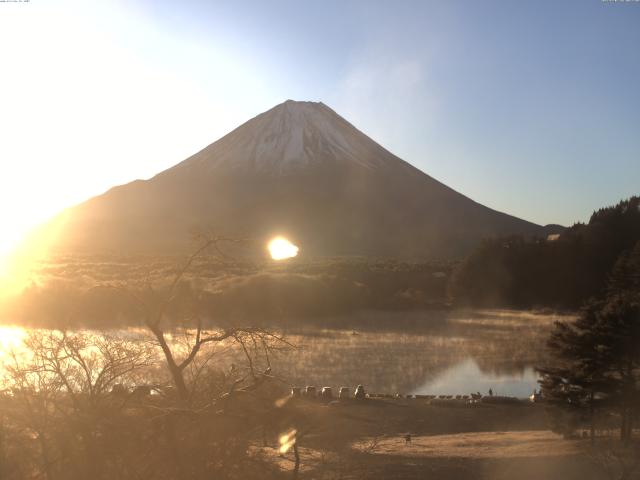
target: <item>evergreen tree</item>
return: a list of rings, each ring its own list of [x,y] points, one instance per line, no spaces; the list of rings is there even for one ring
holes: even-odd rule
[[[598,318],[593,328],[597,339],[597,347],[602,355],[606,367],[605,376],[610,387],[608,401],[620,416],[621,422],[620,437],[625,443],[629,441],[640,398],[640,303],[638,295],[627,291],[610,297],[598,313]]]
[[[593,327],[596,323],[601,304],[597,302],[592,302],[585,306],[579,318],[574,322],[558,322],[548,341],[548,345],[551,355],[549,365],[538,369],[542,378],[540,382],[544,399],[567,410],[571,419],[572,414],[580,418],[588,418],[592,440],[594,438],[595,424],[595,416],[602,403],[602,399],[611,391],[612,387],[606,377],[607,363],[605,352],[598,344],[599,339]],[[568,426],[565,418],[565,424],[559,426],[562,433],[570,433],[573,421]]]
[[[608,284],[607,293],[610,295],[618,295],[622,293],[626,295],[636,295],[640,294],[640,241],[638,241],[633,249],[623,252],[618,259],[610,275]]]
[[[632,427],[640,399],[640,303],[637,296],[615,295],[603,301],[590,303],[574,323],[558,323],[548,343],[552,355],[550,365],[540,368],[543,395],[551,402],[567,409],[582,417],[588,417],[593,437],[595,415],[599,411],[609,411],[617,413],[621,419],[620,431],[621,439],[626,442],[630,439]]]
[[[640,242],[634,249],[621,255],[610,277],[606,296],[602,299],[588,303],[575,322],[558,323],[548,342],[550,354],[549,364],[539,369],[542,376],[541,383],[543,394],[549,401],[581,416],[589,417],[593,439],[595,413],[601,410],[614,412],[620,416],[620,436],[625,443],[630,441],[633,423],[640,403],[640,286],[638,279],[640,252]]]
[[[607,285],[608,277],[617,259],[620,266],[635,271],[636,285],[640,282],[640,246],[631,251],[640,240],[640,197],[632,197],[613,206],[601,209],[593,213],[588,224],[579,223],[563,231],[559,238],[553,241],[544,239],[513,236],[486,240],[466,259],[460,263],[451,280],[448,290],[457,303],[480,306],[528,308],[542,306],[578,309],[587,299],[601,294]],[[619,256],[626,251],[630,259],[635,258],[635,264],[624,267],[628,261]]]

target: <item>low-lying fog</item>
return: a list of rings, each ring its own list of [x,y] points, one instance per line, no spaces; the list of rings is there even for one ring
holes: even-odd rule
[[[380,393],[455,395],[479,391],[485,395],[491,388],[494,394],[527,397],[537,386],[537,377],[534,367],[544,360],[544,345],[549,329],[558,316],[514,311],[467,311],[449,313],[431,312],[392,313],[388,312],[360,313],[352,324],[359,324],[360,328],[330,329],[311,327],[281,332],[292,347],[272,354],[270,361],[274,374],[288,385],[303,386],[309,385],[338,387],[344,385],[352,387],[362,383],[369,392]],[[4,352],[3,361],[9,360],[6,351],[20,349],[21,338],[28,332],[24,329],[3,327],[0,332],[0,349]],[[217,345],[215,366],[224,371],[243,361],[236,352]],[[117,330],[121,334],[145,336],[141,330]],[[384,330],[368,328],[366,324],[385,324]],[[180,341],[181,335],[174,335],[174,342]]]

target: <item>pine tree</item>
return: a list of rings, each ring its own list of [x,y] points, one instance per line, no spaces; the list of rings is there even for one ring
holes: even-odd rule
[[[548,342],[550,356],[548,365],[540,368],[543,395],[551,402],[581,416],[587,416],[590,421],[592,439],[594,432],[594,419],[597,412],[605,410],[617,413],[620,418],[620,437],[626,443],[630,440],[633,424],[640,402],[640,284],[638,277],[640,262],[640,242],[633,250],[622,254],[611,274],[605,298],[588,302],[575,322],[558,323]]]
[[[638,241],[633,249],[623,252],[616,262],[609,277],[607,292],[608,295],[617,295],[622,294],[634,296],[640,294],[640,241]]]
[[[597,321],[594,329],[604,358],[607,365],[606,376],[611,387],[609,399],[619,413],[621,421],[620,437],[626,444],[631,438],[632,428],[640,399],[640,298],[636,295],[631,295],[629,291],[610,296],[599,312]]]
[[[580,417],[587,417],[589,422],[591,438],[594,439],[595,423],[595,416],[601,405],[603,399],[612,388],[606,376],[607,360],[604,350],[599,345],[599,338],[593,328],[596,322],[601,303],[593,301],[585,306],[579,318],[574,322],[558,322],[547,344],[551,354],[549,365],[539,369],[542,376],[541,384],[543,396],[551,403],[559,406]]]

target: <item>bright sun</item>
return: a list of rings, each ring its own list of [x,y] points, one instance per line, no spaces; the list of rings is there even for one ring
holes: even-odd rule
[[[13,348],[19,347],[22,343],[23,340],[26,335],[26,332],[23,328],[11,326],[2,326],[0,329],[0,358],[4,352],[5,353],[9,351]]]
[[[298,255],[299,248],[284,237],[276,237],[270,241],[268,247],[271,257],[275,260],[280,260],[294,257]]]
[[[8,283],[12,284],[15,280],[16,271],[18,263],[18,250],[20,238],[12,238],[7,234],[0,242],[0,294],[6,292]],[[0,236],[4,234],[6,232],[0,232]]]

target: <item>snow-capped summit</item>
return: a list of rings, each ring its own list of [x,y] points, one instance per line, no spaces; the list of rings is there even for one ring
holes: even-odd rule
[[[180,164],[179,168],[204,168],[212,172],[220,168],[240,171],[250,171],[271,175],[284,174],[328,162],[351,162],[367,168],[374,168],[378,166],[387,152],[326,105],[320,102],[296,101],[288,100],[250,120],[224,137]]]
[[[325,256],[349,255],[439,259],[460,258],[487,236],[518,233],[545,236],[544,228],[478,204],[422,172],[389,152],[322,103],[286,101],[250,120],[188,159],[146,181],[136,181],[113,189],[69,210],[58,243],[59,250],[76,252],[181,253],[192,247],[189,231],[202,228],[230,236],[252,237],[264,244],[273,236],[284,235],[301,248],[302,255]]]

